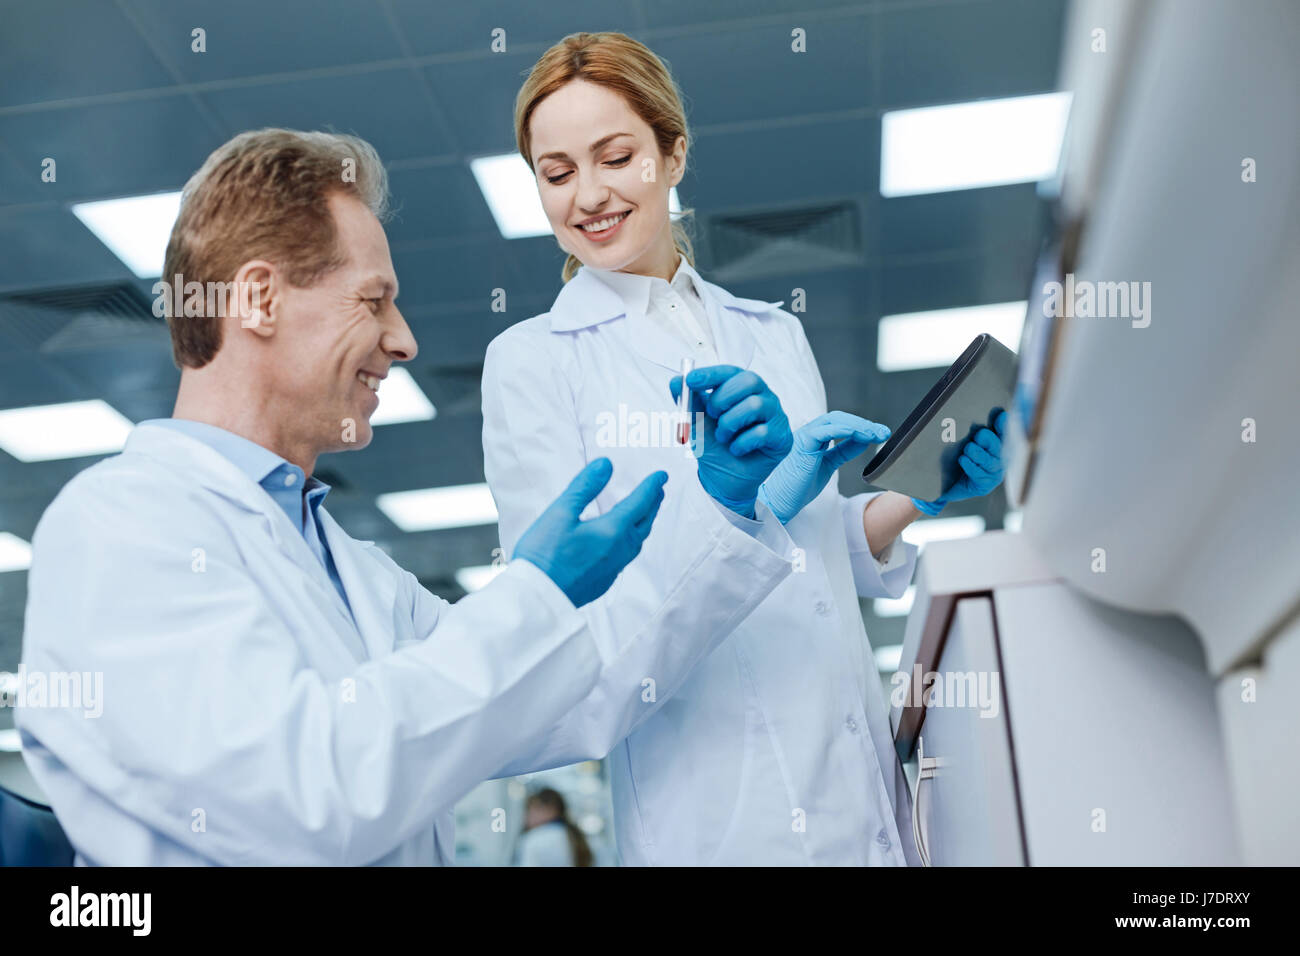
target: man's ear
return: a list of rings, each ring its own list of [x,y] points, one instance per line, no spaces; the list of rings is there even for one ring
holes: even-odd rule
[[[263,260],[252,260],[240,267],[235,276],[234,316],[239,318],[241,329],[247,329],[267,339],[273,334],[277,307],[279,277],[273,265]]]

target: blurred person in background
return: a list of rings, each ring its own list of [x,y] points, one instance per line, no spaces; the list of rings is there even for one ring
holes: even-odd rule
[[[582,830],[569,818],[565,800],[559,792],[551,788],[544,788],[529,795],[526,802],[524,832],[521,836],[518,850],[519,866],[565,866],[588,867],[596,865],[594,855]]]

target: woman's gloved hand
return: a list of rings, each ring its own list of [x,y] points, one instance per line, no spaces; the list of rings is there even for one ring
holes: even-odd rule
[[[938,515],[947,503],[988,495],[1003,481],[1005,470],[1002,454],[1002,438],[1005,428],[1007,413],[1000,409],[994,409],[990,416],[990,426],[981,428],[964,444],[957,463],[965,474],[950,488],[935,501],[925,502],[912,498],[913,503],[918,509],[931,516]]]
[[[870,445],[887,441],[891,433],[888,427],[843,411],[831,411],[813,420],[795,432],[792,451],[777,467],[762,485],[761,496],[782,523],[786,523],[819,494],[843,464],[862,453]]]
[[[725,507],[746,517],[754,517],[754,505],[759,487],[791,450],[792,438],[789,423],[778,398],[756,373],[727,364],[697,368],[687,375],[687,384],[690,390],[692,427],[701,485],[710,496]],[[681,378],[679,374],[670,380],[670,390],[675,401],[681,390]]]
[[[613,583],[622,569],[638,555],[664,498],[663,487],[668,477],[665,471],[656,471],[643,480],[629,495],[604,514],[586,521],[580,519],[581,513],[608,483],[614,469],[609,459],[602,457],[591,462],[582,469],[561,494],[521,536],[512,558],[526,560],[538,567],[554,582],[576,607],[580,607],[602,595]]]

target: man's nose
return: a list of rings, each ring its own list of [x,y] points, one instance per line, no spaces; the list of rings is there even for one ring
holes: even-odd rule
[[[380,344],[385,353],[396,362],[410,361],[415,358],[418,352],[418,343],[401,313],[395,305],[391,308],[388,321]]]

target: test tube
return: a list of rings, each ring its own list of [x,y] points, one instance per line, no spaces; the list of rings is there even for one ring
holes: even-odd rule
[[[686,377],[694,368],[694,362],[691,357],[682,358],[681,369],[682,385],[677,404],[678,418],[678,426],[677,435],[678,443],[684,445],[690,443],[691,427],[691,414],[690,391],[686,383]]]

